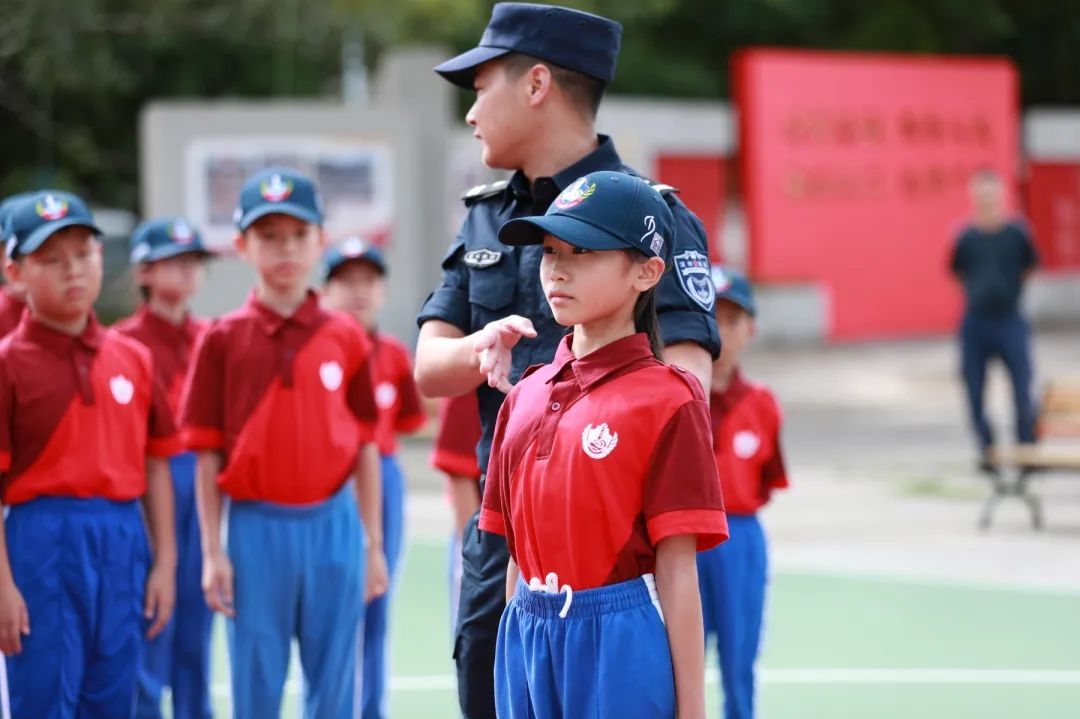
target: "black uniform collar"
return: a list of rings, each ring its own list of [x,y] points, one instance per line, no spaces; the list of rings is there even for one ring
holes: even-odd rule
[[[562,190],[579,178],[593,172],[609,170],[616,171],[624,167],[610,136],[598,135],[598,146],[590,153],[575,163],[550,177],[538,177],[531,185],[522,171],[518,170],[512,175],[501,210],[506,211],[512,201],[532,203],[532,211],[542,215]]]

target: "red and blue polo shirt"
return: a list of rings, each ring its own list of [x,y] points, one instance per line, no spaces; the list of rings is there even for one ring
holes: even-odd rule
[[[562,582],[576,589],[587,589],[629,580],[655,571],[656,545],[669,536],[697,534],[699,551],[711,548],[728,538],[727,522],[713,454],[708,405],[699,382],[683,370],[663,364],[653,356],[646,335],[639,333],[612,343],[577,360],[570,351],[570,336],[561,342],[552,364],[532,369],[509,394],[498,416],[480,520],[480,529],[506,535],[510,551],[526,580],[554,572]]]
[[[711,393],[711,410],[716,461],[727,512],[733,515],[749,515],[755,513],[768,502],[774,490],[789,487],[780,441],[782,413],[773,393],[767,387],[747,382],[737,370],[726,390]]]
[[[169,457],[183,450],[163,388],[155,382],[153,361],[149,350],[132,339],[102,327],[91,313],[85,332],[78,336],[64,334],[35,321],[28,312],[17,328],[0,343],[0,469],[3,473],[2,502],[10,506],[46,496],[132,500],[146,493],[146,457]]]
[[[482,433],[479,416],[478,398],[475,392],[470,392],[464,395],[445,399],[440,405],[439,414],[439,427],[434,443],[430,461],[432,466],[452,477],[461,477],[479,481],[481,472],[477,458],[477,449]]]
[[[413,377],[411,357],[405,346],[391,335],[373,332],[372,368],[374,379],[375,400],[378,410],[378,419],[376,429],[376,441],[381,455],[388,456],[396,454],[398,449],[398,435],[416,432],[424,425],[426,418],[418,388]]]
[[[333,495],[353,473],[361,444],[373,441],[377,419],[371,371],[371,345],[363,330],[348,316],[320,308],[316,293],[312,292],[294,314],[285,318],[251,296],[244,306],[214,322],[200,340],[182,400],[181,423],[188,448],[195,451],[220,451],[225,459],[218,482],[223,491],[235,500],[256,500],[292,505],[317,503]]]
[[[174,413],[178,412],[185,379],[191,364],[196,343],[201,335],[208,327],[210,323],[188,316],[179,326],[155,314],[144,306],[133,315],[115,324],[114,329],[139,341],[151,351],[157,379],[165,389]]]
[[[19,325],[27,305],[23,300],[13,296],[7,287],[0,288],[0,337],[4,337],[11,332]]]

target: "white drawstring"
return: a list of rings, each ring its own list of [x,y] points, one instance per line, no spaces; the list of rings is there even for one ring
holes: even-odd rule
[[[573,591],[569,584],[564,584],[560,589],[558,581],[558,575],[552,571],[545,577],[546,581],[541,581],[540,577],[532,577],[529,582],[528,586],[531,591],[540,591],[552,594],[557,594],[561,592],[565,592],[567,596],[559,615],[560,619],[565,619],[572,603]]]

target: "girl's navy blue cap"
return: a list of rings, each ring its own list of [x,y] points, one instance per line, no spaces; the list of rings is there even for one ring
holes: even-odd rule
[[[502,2],[494,5],[492,15],[478,46],[437,66],[434,70],[451,83],[472,91],[476,69],[484,63],[511,53],[521,53],[609,83],[614,77],[621,40],[622,25],[605,17],[563,7],[530,3]]]
[[[34,253],[55,233],[67,227],[78,226],[86,227],[95,235],[104,234],[97,225],[87,205],[77,196],[71,193],[54,190],[42,190],[17,200],[11,208],[5,222],[6,252],[10,259]]]
[[[674,219],[666,200],[646,181],[625,173],[606,171],[589,174],[573,182],[555,200],[544,215],[509,220],[499,231],[499,240],[508,245],[529,245],[542,243],[545,234],[550,234],[576,247],[596,251],[636,249],[648,256],[654,256],[669,261]]]
[[[206,256],[213,255],[204,244],[200,233],[182,217],[156,218],[142,223],[136,229],[131,238],[131,251],[130,260],[132,264],[153,262],[187,254]]]

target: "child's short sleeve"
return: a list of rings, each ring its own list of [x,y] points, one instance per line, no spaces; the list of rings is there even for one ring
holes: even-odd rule
[[[167,458],[181,453],[184,449],[184,444],[177,430],[175,419],[168,398],[166,390],[154,372],[150,372],[149,376],[152,381],[152,387],[150,409],[148,417],[148,433],[147,454],[152,457]]]
[[[433,467],[455,478],[464,478],[475,482],[481,474],[477,456],[477,446],[482,436],[476,392],[471,392],[464,395],[445,399],[440,407],[439,426],[432,450],[431,463]]]
[[[359,425],[359,435],[361,444],[374,442],[378,413],[374,390],[371,343],[358,327],[352,326],[354,331],[350,332],[351,343],[350,354],[354,370],[349,381],[346,398],[349,407]]]
[[[194,359],[186,380],[181,404],[180,421],[184,442],[188,449],[195,451],[209,451],[224,449],[225,399],[225,338],[219,323],[203,334],[194,352]]]
[[[513,390],[500,407],[494,432],[491,452],[480,513],[479,528],[483,531],[508,536],[508,520],[510,516],[509,506],[510,492],[509,483],[512,470],[504,449],[505,433],[509,416],[513,409],[511,400],[514,395]],[[509,543],[513,554],[513,545]]]
[[[14,388],[11,380],[6,356],[0,356],[0,472],[7,472],[11,467],[13,445],[12,438],[14,407]]]
[[[401,362],[397,391],[400,402],[398,414],[395,420],[395,430],[399,433],[405,434],[417,431],[425,424],[427,417],[421,400],[420,393],[412,373],[412,361],[408,351],[403,348],[400,354]]]
[[[679,407],[661,431],[652,455],[644,490],[644,513],[651,542],[655,545],[667,537],[690,534],[697,535],[699,552],[717,545],[728,537],[727,521],[714,457],[709,406],[704,400],[692,400]]]
[[[771,409],[770,421],[771,425],[771,453],[766,460],[762,468],[762,478],[767,492],[777,489],[787,488],[789,484],[781,443],[782,411],[774,395],[770,391],[767,395],[768,405]]]

